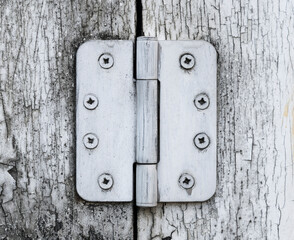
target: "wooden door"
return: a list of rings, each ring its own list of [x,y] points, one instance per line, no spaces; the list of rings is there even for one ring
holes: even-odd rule
[[[137,3],[133,0],[92,1],[62,1],[2,1],[0,3],[0,198],[0,239],[155,239],[174,240],[197,239],[294,239],[293,148],[294,122],[294,68],[293,64],[294,50],[294,4],[292,0],[270,1],[245,1],[148,0]],[[207,202],[183,204],[160,204],[155,208],[136,208],[133,203],[99,204],[84,202],[77,194],[75,188],[75,56],[78,46],[89,39],[134,39],[141,33],[147,36],[154,36],[161,40],[168,39],[203,39],[213,44],[218,52],[218,180],[215,196]]]

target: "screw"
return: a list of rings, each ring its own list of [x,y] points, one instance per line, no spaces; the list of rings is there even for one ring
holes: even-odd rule
[[[83,101],[85,107],[90,110],[94,110],[98,105],[99,102],[98,101],[97,97],[92,94],[87,94],[84,99],[84,103]]]
[[[107,173],[105,173],[101,174],[98,178],[98,183],[101,189],[105,190],[109,190],[113,185],[113,179],[111,175]]]
[[[185,173],[181,175],[178,181],[181,187],[185,189],[190,189],[194,186],[195,182],[194,178],[189,174]]]
[[[97,147],[98,145],[99,140],[98,140],[97,136],[91,133],[89,133],[85,135],[83,139],[83,142],[86,148],[91,149],[93,149]]]
[[[183,54],[180,58],[180,63],[181,67],[187,70],[189,70],[193,68],[195,64],[195,59],[193,55],[186,53],[187,54]]]
[[[195,96],[194,103],[197,109],[202,110],[203,110],[207,109],[210,103],[210,101],[208,95],[204,93],[200,93],[202,94],[198,94],[196,97]]]
[[[202,150],[208,147],[210,143],[210,140],[208,136],[206,136],[208,135],[204,133],[200,133],[196,135],[194,139],[194,143],[197,148],[201,150]]]
[[[98,60],[101,67],[105,69],[108,69],[112,67],[114,63],[114,59],[113,58],[110,54],[106,53],[102,54],[99,58],[99,60]]]

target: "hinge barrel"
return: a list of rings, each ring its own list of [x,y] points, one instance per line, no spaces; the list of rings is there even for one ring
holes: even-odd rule
[[[136,169],[136,206],[151,207],[157,205],[157,178],[158,148],[158,120],[159,112],[158,110],[159,92],[157,76],[158,43],[156,38],[152,38],[140,37],[137,42],[137,79],[136,83],[137,95],[137,134],[136,157],[137,166]]]

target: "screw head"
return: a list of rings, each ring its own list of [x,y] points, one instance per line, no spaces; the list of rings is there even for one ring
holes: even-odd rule
[[[204,133],[200,133],[196,135],[194,139],[194,143],[197,148],[201,150],[205,149],[209,146],[210,142],[210,140],[208,136],[206,136],[208,135]]]
[[[87,108],[89,110],[93,110],[98,106],[99,102],[97,98],[97,97],[92,94],[88,94],[84,97],[84,101],[83,101],[85,108]]]
[[[105,173],[101,174],[98,178],[98,183],[101,189],[105,190],[109,190],[113,185],[113,179],[111,175],[107,173]]]
[[[99,58],[99,60],[98,60],[101,67],[105,69],[108,69],[112,67],[114,63],[114,59],[113,59],[112,55],[109,54],[109,53],[106,53],[102,54]]]
[[[99,142],[99,141],[96,135],[92,133],[90,133],[86,134],[83,138],[83,140],[84,146],[88,149],[93,149],[97,147]]]
[[[195,65],[195,60],[194,56],[188,53],[184,54],[180,57],[180,63],[181,67],[187,70],[188,70],[192,69]]]
[[[180,186],[185,189],[190,189],[194,186],[195,182],[194,177],[189,174],[185,173],[181,175],[178,181]]]
[[[208,108],[209,107],[210,101],[208,95],[204,93],[201,93],[197,95],[194,100],[194,105],[195,105],[197,109],[202,110],[204,110]]]

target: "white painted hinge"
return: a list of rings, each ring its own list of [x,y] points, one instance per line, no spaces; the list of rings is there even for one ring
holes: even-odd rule
[[[187,202],[204,201],[208,199],[214,194],[216,186],[217,116],[216,92],[217,88],[216,76],[217,72],[216,53],[212,45],[203,41],[158,41],[154,38],[141,37],[137,39],[136,64],[136,81],[133,80],[134,71],[133,48],[133,41],[110,40],[106,41],[100,40],[89,41],[81,45],[77,53],[76,145],[77,153],[76,178],[77,190],[80,196],[87,201],[102,202],[117,202],[132,201],[134,182],[133,166],[136,162],[136,179],[135,186],[137,206],[143,206],[147,207],[156,206],[157,202]]]

